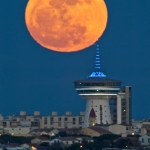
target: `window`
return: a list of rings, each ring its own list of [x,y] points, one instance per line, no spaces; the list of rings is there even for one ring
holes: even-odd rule
[[[61,122],[58,122],[58,127],[61,127]]]
[[[58,118],[58,121],[61,121],[61,118]]]
[[[51,116],[50,121],[53,121],[55,119],[52,117]]]
[[[8,124],[5,122],[3,122],[3,126],[6,126]]]
[[[142,138],[142,143],[144,143],[144,138]]]
[[[66,128],[68,127],[68,123],[66,121],[64,124],[65,129]]]
[[[71,119],[74,121],[76,121],[76,118]]]
[[[72,141],[72,144],[74,144],[74,141]]]
[[[148,143],[150,143],[150,139],[148,137]]]
[[[34,118],[34,121],[39,121],[39,118]]]
[[[31,122],[31,126],[38,127],[39,126],[39,122]]]
[[[68,118],[64,118],[64,121],[68,121]]]
[[[79,117],[79,121],[82,121],[82,117]]]
[[[82,124],[82,117],[79,117],[79,124]]]

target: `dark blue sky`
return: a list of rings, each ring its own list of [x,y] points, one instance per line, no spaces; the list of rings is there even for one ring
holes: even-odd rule
[[[4,0],[0,2],[0,111],[3,115],[18,114],[20,110],[25,110],[29,115],[35,110],[40,110],[43,115],[51,114],[52,111],[57,111],[61,114],[63,114],[67,111],[71,111],[75,114],[85,110],[85,101],[83,100],[77,95],[72,82],[75,80],[86,78],[94,69],[95,47],[92,46],[82,51],[74,53],[60,53],[46,50],[35,42],[29,34],[25,26],[24,15],[27,0]],[[150,103],[150,40],[150,0],[105,0],[108,9],[109,17],[107,27],[102,37],[99,41],[101,53],[101,61],[102,71],[106,74],[108,78],[123,80],[123,85],[130,85],[133,89],[132,108],[133,118],[137,119],[141,119],[143,116],[147,118],[150,117],[150,113],[149,109]]]

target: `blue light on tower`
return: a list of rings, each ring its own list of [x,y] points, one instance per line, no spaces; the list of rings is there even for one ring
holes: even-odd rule
[[[96,71],[92,73],[89,77],[90,78],[103,78],[107,76],[104,74],[104,73],[99,71],[101,67],[100,64],[100,51],[99,46],[100,45],[96,44],[96,54],[95,63],[95,67]]]

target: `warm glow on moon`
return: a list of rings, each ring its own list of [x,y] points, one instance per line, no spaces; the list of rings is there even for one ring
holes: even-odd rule
[[[107,9],[104,0],[29,0],[26,8],[25,17],[26,24],[29,31],[31,35],[39,44],[48,49],[61,52],[72,52],[81,50],[95,43],[98,39],[103,33],[106,27],[107,21]]]

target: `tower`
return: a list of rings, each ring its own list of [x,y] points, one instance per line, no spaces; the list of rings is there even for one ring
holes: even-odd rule
[[[100,71],[100,62],[99,45],[96,45],[96,54],[95,67],[95,71],[86,79],[74,81],[74,86],[77,91],[78,95],[82,96],[82,98],[86,100],[86,107],[84,123],[84,127],[87,127],[92,126],[96,124],[110,124],[114,123],[121,124],[130,124],[131,122],[131,87],[127,86],[123,88],[121,86],[122,81],[118,80],[116,80],[108,79],[104,73]]]

